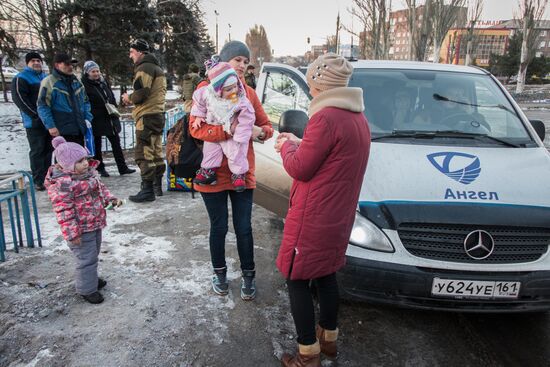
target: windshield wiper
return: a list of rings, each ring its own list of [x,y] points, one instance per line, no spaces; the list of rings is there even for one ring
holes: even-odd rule
[[[402,138],[425,139],[431,139],[439,137],[461,138],[474,139],[487,139],[510,147],[519,148],[520,145],[498,138],[486,134],[476,133],[471,133],[455,130],[420,131],[408,130],[395,130],[390,134],[383,135],[370,139],[373,141],[385,139]]]
[[[455,130],[442,130],[440,131],[435,131],[436,136],[455,137],[461,138],[462,137],[467,138],[471,138],[475,139],[482,138],[491,140],[507,146],[517,148],[522,147],[519,145],[511,142],[500,138],[494,137],[490,135],[481,133],[474,133],[466,132]]]
[[[386,134],[371,138],[371,141],[386,139],[399,138],[419,138],[417,139],[425,138],[430,139],[434,137],[434,134],[431,132],[422,132],[411,130],[393,130],[391,134]]]
[[[435,93],[434,92],[433,97],[435,100],[448,102],[469,106],[483,108],[498,108],[506,111],[512,114],[517,115],[514,111],[502,104],[490,105],[482,105],[471,103],[454,100],[450,99],[447,97]]]

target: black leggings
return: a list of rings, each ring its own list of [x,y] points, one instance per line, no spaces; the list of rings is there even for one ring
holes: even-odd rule
[[[335,273],[323,277],[311,280],[287,280],[287,285],[289,294],[291,310],[294,320],[298,337],[298,343],[304,345],[310,345],[316,343],[315,322],[315,314],[311,288],[310,283],[314,284],[317,290],[320,310],[320,317],[319,324],[323,329],[334,330],[337,328],[337,318],[339,303],[339,295],[338,286]]]

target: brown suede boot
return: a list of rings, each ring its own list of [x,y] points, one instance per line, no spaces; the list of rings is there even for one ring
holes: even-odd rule
[[[337,342],[336,342],[338,335],[338,329],[334,330],[330,330],[324,329],[321,326],[317,325],[316,330],[316,335],[319,341],[320,345],[320,352],[330,359],[336,359],[338,354],[337,349]]]
[[[283,354],[281,361],[283,367],[321,367],[320,352],[320,346],[318,340],[315,344],[311,345],[304,345],[298,344],[298,354],[294,356],[287,354]]]

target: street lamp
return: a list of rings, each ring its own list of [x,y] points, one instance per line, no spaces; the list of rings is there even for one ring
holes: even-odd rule
[[[231,24],[228,23],[229,31],[229,41],[231,41]]]
[[[216,10],[214,10],[215,15],[216,17],[215,34],[216,50],[216,54],[218,54],[218,20],[219,12]]]

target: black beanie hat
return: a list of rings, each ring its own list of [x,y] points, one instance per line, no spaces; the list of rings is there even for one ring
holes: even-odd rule
[[[25,60],[26,64],[28,64],[30,60],[35,59],[40,59],[41,61],[43,60],[41,55],[39,53],[32,51],[34,52],[30,52],[25,55]]]
[[[141,39],[136,39],[130,46],[130,48],[132,48],[138,51],[143,52],[148,52],[149,50],[149,45],[145,40]]]
[[[199,71],[199,66],[193,63],[189,65],[188,70],[189,72],[194,73],[198,73]]]

